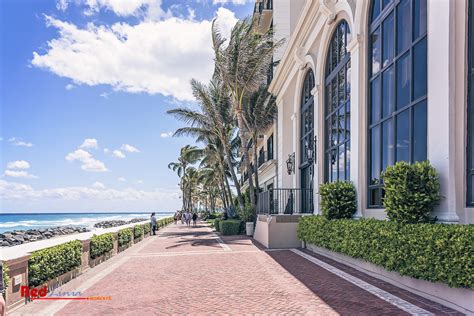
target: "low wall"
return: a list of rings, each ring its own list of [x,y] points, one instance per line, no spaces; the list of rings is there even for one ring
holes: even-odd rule
[[[82,255],[81,266],[59,277],[48,282],[48,287],[64,283],[115,255],[119,252],[150,236],[149,232],[135,241],[132,235],[132,242],[123,249],[118,246],[118,231],[127,228],[132,228],[136,225],[144,225],[150,221],[143,221],[105,229],[98,229],[93,232],[87,232],[39,241],[1,249],[0,254],[0,261],[7,265],[9,269],[10,282],[7,284],[6,299],[7,310],[11,310],[25,303],[25,298],[21,296],[20,286],[28,285],[28,261],[32,252],[58,245],[74,240],[80,240],[82,243]],[[113,248],[110,253],[94,259],[90,259],[90,243],[93,235],[101,235],[106,233],[111,233],[115,234]]]
[[[310,244],[306,244],[306,248],[316,253],[347,265],[374,277],[382,280],[423,297],[451,308],[459,311],[468,315],[474,315],[474,291],[468,289],[452,288],[443,283],[435,283],[423,280],[413,278],[401,275],[395,272],[388,271],[381,267],[373,264],[338,253]]]
[[[297,236],[297,228],[299,220],[302,215],[290,215],[278,214],[276,215],[259,215],[257,221],[254,235],[254,239],[261,243],[265,247],[270,249],[279,248],[290,248],[299,247],[301,243]]]

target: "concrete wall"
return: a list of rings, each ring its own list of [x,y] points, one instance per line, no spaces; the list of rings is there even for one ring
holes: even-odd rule
[[[300,215],[259,215],[256,226],[254,235],[254,239],[261,243],[265,247],[270,249],[291,248],[299,247],[301,245],[301,241],[297,237],[296,231]]]

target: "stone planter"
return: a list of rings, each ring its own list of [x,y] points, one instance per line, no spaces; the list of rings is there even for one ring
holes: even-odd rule
[[[118,253],[119,253],[125,250],[131,246],[132,244],[132,242],[130,242],[127,244],[122,246],[118,246]]]
[[[113,256],[113,252],[111,251],[105,254],[103,254],[103,255],[93,259],[90,259],[89,264],[91,268],[92,268],[101,263],[107,260]]]
[[[246,235],[249,236],[253,236],[254,232],[254,223],[252,222],[246,222]]]

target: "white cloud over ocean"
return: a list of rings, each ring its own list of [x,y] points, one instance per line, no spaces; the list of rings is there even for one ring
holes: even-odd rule
[[[104,84],[111,86],[114,90],[135,93],[161,94],[183,101],[193,99],[189,83],[192,78],[206,82],[211,78],[213,70],[213,54],[211,44],[211,20],[196,21],[191,17],[167,17],[157,20],[143,18],[141,22],[135,25],[124,23],[115,23],[111,25],[97,25],[91,22],[82,28],[72,23],[49,16],[45,16],[47,25],[57,30],[59,35],[47,42],[45,52],[33,52],[32,65],[52,72],[59,76],[72,79],[75,85],[87,85],[92,86]],[[137,8],[145,6],[149,9],[156,7],[157,0],[152,5],[139,1],[127,8],[118,8],[118,1],[94,0],[93,10],[104,8],[112,10],[117,14],[131,14],[140,2],[144,3]],[[224,33],[228,33],[237,20],[233,12],[221,7],[217,11],[218,22]]]

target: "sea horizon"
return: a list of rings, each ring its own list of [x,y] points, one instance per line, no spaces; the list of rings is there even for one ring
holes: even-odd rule
[[[109,220],[121,220],[128,221],[134,218],[149,218],[151,212],[60,212],[56,213],[50,212],[42,213],[37,212],[33,213],[0,213],[0,233],[17,230],[39,229],[44,228],[67,226],[84,227],[93,230],[96,223]],[[155,211],[158,219],[174,213],[173,211]]]

